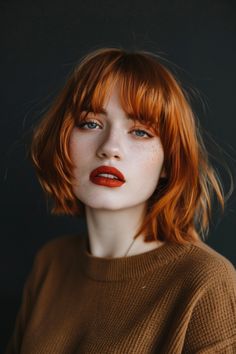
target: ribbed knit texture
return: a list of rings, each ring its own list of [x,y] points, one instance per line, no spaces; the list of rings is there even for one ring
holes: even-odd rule
[[[37,253],[32,270],[25,284],[21,306],[16,321],[14,332],[8,346],[6,353],[39,354],[69,354],[73,353],[116,354],[139,354],[154,353],[167,354],[192,353],[236,354],[236,271],[231,262],[201,241],[190,245],[179,245],[167,243],[156,249],[137,255],[118,258],[102,258],[91,255],[87,249],[85,235],[61,237],[48,242]]]

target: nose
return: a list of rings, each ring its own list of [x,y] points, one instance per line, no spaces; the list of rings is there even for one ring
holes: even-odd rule
[[[120,141],[120,137],[113,131],[114,132],[110,131],[103,137],[103,139],[98,148],[96,154],[99,158],[114,158],[119,160],[123,157],[123,153]]]

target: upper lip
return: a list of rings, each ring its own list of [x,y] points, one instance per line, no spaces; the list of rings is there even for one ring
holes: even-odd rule
[[[117,168],[109,166],[99,166],[99,167],[93,170],[90,175],[91,178],[97,176],[99,174],[104,173],[108,174],[112,174],[118,178],[119,180],[124,181],[125,181],[125,177],[124,176]]]

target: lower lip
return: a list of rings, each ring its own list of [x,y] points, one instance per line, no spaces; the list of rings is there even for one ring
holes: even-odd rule
[[[90,177],[91,182],[93,182],[95,184],[110,187],[119,187],[125,183],[126,182],[115,179],[99,176],[95,176],[97,177]]]

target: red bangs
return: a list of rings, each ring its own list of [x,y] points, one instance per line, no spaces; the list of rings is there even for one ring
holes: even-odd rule
[[[212,196],[215,195],[223,211],[224,207],[224,191],[219,178],[216,172],[209,162],[208,153],[203,141],[199,127],[188,98],[180,83],[157,55],[143,51],[130,52],[117,48],[101,48],[85,56],[74,70],[60,93],[33,133],[30,154],[40,182],[47,196],[52,197],[54,204],[52,214],[84,215],[84,207],[74,195],[72,186],[74,178],[72,162],[70,158],[70,134],[74,127],[75,120],[81,119],[81,114],[83,110],[99,113],[103,111],[105,101],[116,84],[119,91],[121,106],[128,117],[152,127],[160,137],[164,151],[166,176],[158,184],[155,191],[147,202],[147,212],[135,237],[143,234],[145,240],[164,240],[182,244],[186,242],[194,242],[207,234],[212,208]]]
[[[126,57],[122,57],[115,61],[111,64],[104,62],[102,66],[98,65],[93,66],[92,70],[94,74],[91,78],[92,82],[89,81],[89,77],[86,81],[80,79],[80,75],[78,74],[77,88],[75,92],[74,104],[79,117],[82,110],[86,110],[96,113],[102,112],[104,106],[104,102],[109,96],[115,86],[117,86],[119,91],[121,105],[126,115],[132,119],[139,121],[154,128],[157,133],[159,129],[160,118],[164,118],[168,102],[169,89],[164,78],[165,73],[161,66],[157,67],[156,62],[148,71],[144,61],[135,60],[132,55]]]

